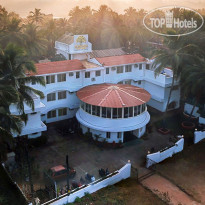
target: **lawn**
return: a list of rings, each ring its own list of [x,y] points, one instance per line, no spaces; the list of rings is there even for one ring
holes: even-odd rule
[[[120,182],[115,185],[107,187],[91,195],[89,194],[87,195],[83,198],[78,198],[75,203],[72,204],[75,205],[86,205],[84,204],[93,205],[138,205],[136,204],[143,205],[164,205],[166,204],[162,201],[155,195],[150,191],[146,189],[141,185],[137,182],[136,178],[130,178]]]
[[[184,151],[178,154],[173,157],[168,159],[162,163],[157,166],[157,171],[174,183],[190,195],[197,201],[203,203],[201,204],[205,204],[205,165],[205,141],[203,141],[199,143],[198,144],[187,147]]]

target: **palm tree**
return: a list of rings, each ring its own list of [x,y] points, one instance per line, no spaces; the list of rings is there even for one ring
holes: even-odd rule
[[[2,78],[2,82],[9,86],[9,85],[13,87],[16,91],[18,95],[17,106],[20,112],[24,113],[24,102],[30,107],[34,110],[34,103],[33,99],[30,94],[30,93],[34,93],[40,96],[41,97],[43,97],[43,93],[33,88],[28,86],[28,83],[38,83],[42,85],[46,85],[45,84],[43,77],[31,76],[26,76],[27,74],[36,72],[35,66],[34,66],[33,62],[29,61],[26,60],[26,55],[25,51],[21,48],[13,44],[8,44],[8,45],[4,50],[0,49],[0,77]]]
[[[34,21],[36,25],[42,22],[43,20],[43,15],[42,17],[43,13],[41,13],[41,9],[34,8],[36,9],[34,11],[30,11],[30,16],[29,14],[28,19],[32,22],[30,23],[34,23]]]
[[[2,147],[12,139],[12,134],[15,133],[20,134],[22,127],[22,120],[27,121],[26,115],[24,111],[24,103],[26,104],[34,110],[34,102],[31,93],[35,93],[41,97],[43,97],[43,93],[39,91],[28,86],[28,83],[35,82],[45,86],[44,78],[40,77],[32,76],[27,76],[28,72],[35,72],[35,68],[34,64],[30,61],[26,61],[26,54],[23,49],[13,44],[9,44],[4,50],[0,48],[0,143]],[[20,115],[16,116],[11,114],[9,107],[12,103],[16,104]]]
[[[25,25],[23,32],[26,51],[27,51],[29,57],[30,56],[32,58],[40,57],[41,56],[45,53],[47,44],[47,40],[43,37],[42,36],[38,30],[38,27],[33,24],[29,24]]]
[[[23,45],[23,38],[21,30],[22,32],[21,20],[17,18],[10,18],[12,19],[8,19],[7,25],[5,26],[0,35],[0,42],[3,47],[7,47],[5,46],[9,43],[13,43],[17,44],[21,46]]]
[[[170,101],[173,88],[175,83],[179,78],[181,74],[181,73],[185,66],[190,65],[197,61],[198,59],[196,56],[197,50],[198,52],[197,47],[193,45],[188,43],[185,38],[179,37],[166,37],[164,40],[164,47],[161,47],[161,48],[154,51],[154,55],[155,59],[153,64],[152,67],[155,68],[155,75],[159,75],[166,67],[171,67],[173,74],[172,82],[171,85],[169,93],[165,111],[165,115],[166,115]]]
[[[183,70],[181,77],[181,84],[182,92],[185,98],[189,98],[190,97],[192,98],[194,102],[193,107],[189,115],[191,117],[195,108],[197,104],[204,104],[205,102],[205,61],[200,61],[198,64],[192,65],[187,66],[185,70]]]

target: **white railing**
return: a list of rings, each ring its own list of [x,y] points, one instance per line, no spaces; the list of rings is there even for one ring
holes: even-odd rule
[[[197,129],[194,133],[194,144],[195,144],[204,139],[205,139],[205,131],[197,131]]]
[[[122,180],[130,177],[131,175],[131,164],[129,161],[126,165],[119,170],[112,173],[105,177],[105,179],[100,179],[93,182],[87,185],[83,185],[83,186],[76,190],[75,190],[68,195],[69,194],[66,194],[58,198],[47,202],[41,205],[49,205],[47,204],[54,205],[63,205],[68,203],[72,203],[76,200],[75,199],[79,197],[80,198],[84,197],[86,193],[88,193],[90,194],[95,192],[103,188],[113,184],[117,183]]]
[[[146,167],[148,168],[153,165],[153,164],[158,163],[166,159],[167,158],[172,157],[174,153],[175,154],[182,151],[184,146],[184,140],[183,136],[178,136],[178,138],[181,138],[175,143],[176,144],[170,147],[168,147],[160,151],[150,154],[147,155],[147,159],[146,162],[147,160]]]

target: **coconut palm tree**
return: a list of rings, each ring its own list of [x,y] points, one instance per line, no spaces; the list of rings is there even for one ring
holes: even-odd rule
[[[204,104],[205,102],[205,61],[203,60],[198,63],[199,64],[191,65],[187,66],[182,72],[181,79],[180,78],[181,83],[181,87],[183,95],[185,98],[185,99],[190,97],[192,98],[194,102],[193,107],[189,115],[190,115],[190,118],[193,114],[193,112],[197,104]]]
[[[2,152],[5,148],[5,143],[11,142],[13,132],[14,133],[20,134],[22,127],[22,122],[27,120],[26,116],[24,112],[24,103],[31,107],[34,111],[34,102],[31,94],[34,93],[43,98],[43,93],[33,88],[29,87],[28,83],[35,82],[45,86],[45,83],[43,77],[27,76],[29,72],[35,72],[35,68],[34,64],[30,61],[26,61],[26,54],[23,49],[13,44],[9,44],[5,49],[0,49],[0,144]],[[16,116],[11,114],[9,108],[12,103],[16,104],[20,115]]]
[[[9,43],[13,43],[17,44],[21,46],[23,45],[23,38],[22,31],[21,20],[17,18],[10,18],[12,19],[8,19],[8,21],[6,25],[2,31],[0,35],[0,42],[3,47],[7,47],[5,46]]]
[[[30,15],[28,16],[28,20],[29,19],[31,23],[35,23],[37,25],[43,21],[43,15],[42,17],[43,13],[41,13],[41,9],[34,8],[36,9],[34,11],[30,11]]]
[[[24,102],[30,107],[34,110],[34,102],[31,93],[35,93],[41,97],[43,97],[43,93],[33,88],[28,86],[29,83],[38,83],[42,85],[45,85],[44,79],[42,77],[32,76],[28,76],[29,73],[35,73],[36,71],[35,67],[33,63],[34,62],[28,61],[26,59],[26,55],[25,51],[21,48],[13,44],[8,44],[8,45],[4,50],[0,49],[0,76],[2,79],[2,83],[5,83],[5,85],[12,86],[16,91],[18,95],[18,100],[14,103],[17,103],[17,106],[20,112],[24,113]]]
[[[160,74],[166,67],[171,67],[173,74],[172,82],[171,85],[169,93],[165,111],[165,116],[170,102],[170,101],[173,88],[175,83],[179,78],[182,71],[185,67],[185,66],[190,65],[199,60],[197,56],[198,51],[198,47],[186,41],[185,36],[184,38],[180,37],[166,37],[164,41],[164,46],[154,51],[154,55],[155,59],[153,64],[152,66],[155,70],[155,74],[156,76]]]
[[[29,57],[34,58],[41,56],[45,53],[47,44],[47,40],[41,35],[40,31],[38,31],[38,27],[36,25],[32,24],[26,24],[23,31],[25,47]]]

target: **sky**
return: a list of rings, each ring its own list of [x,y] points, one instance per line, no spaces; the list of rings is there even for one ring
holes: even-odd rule
[[[173,6],[175,5],[188,7],[194,9],[205,8],[205,0],[149,0],[0,0],[0,5],[4,6],[8,11],[14,11],[24,17],[28,16],[29,12],[34,10],[34,8],[40,8],[42,12],[47,14],[52,13],[56,17],[68,17],[68,14],[71,9],[76,6],[82,7],[87,6],[91,6],[92,9],[98,9],[100,5],[105,4],[112,8],[115,11],[119,13],[123,13],[125,9],[131,6],[137,9],[144,8],[145,10],[149,10],[163,6]]]

